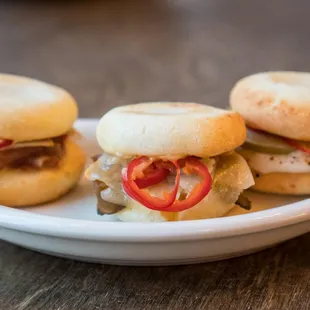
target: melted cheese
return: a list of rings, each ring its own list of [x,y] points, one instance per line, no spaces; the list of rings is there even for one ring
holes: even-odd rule
[[[96,162],[87,169],[86,176],[92,180],[99,180],[107,184],[109,188],[101,192],[101,196],[104,200],[126,206],[127,207],[117,213],[118,218],[123,221],[129,221],[152,222],[201,219],[219,217],[224,215],[233,208],[241,192],[254,184],[253,178],[250,170],[245,160],[239,154],[232,153],[219,156],[215,159],[206,159],[202,160],[209,170],[213,178],[212,188],[208,195],[199,203],[190,209],[180,212],[161,212],[148,209],[136,201],[127,196],[123,191],[121,187],[121,170],[127,165],[128,161],[122,158],[105,154]],[[148,188],[149,193],[154,196],[162,197],[164,192],[170,192],[174,185],[173,177],[167,179],[167,181]],[[199,180],[199,177],[182,175],[180,182],[179,195],[181,191],[190,192]]]
[[[250,170],[244,159],[239,155],[235,153],[224,155],[217,157],[217,168],[215,171],[215,160],[211,159],[203,160],[208,167],[211,174],[213,174],[213,187],[207,196],[199,203],[195,206],[187,210],[180,212],[161,212],[150,210],[139,203],[131,199],[127,200],[126,208],[117,213],[117,217],[122,221],[147,222],[178,221],[213,218],[224,216],[228,212],[235,206],[235,202],[243,190],[253,185],[254,181]],[[182,175],[180,183],[180,191],[184,190],[190,192],[198,181],[197,177]],[[170,191],[174,185],[167,183],[162,183],[149,189],[150,195],[162,196],[164,191]],[[226,189],[226,192],[220,191],[218,185]]]
[[[255,171],[263,174],[279,172],[280,173],[310,173],[310,155],[307,154],[301,151],[297,151],[290,153],[286,155],[276,155],[263,153],[259,153],[254,151],[245,149],[242,149],[238,152],[245,158],[249,165],[251,169]]]

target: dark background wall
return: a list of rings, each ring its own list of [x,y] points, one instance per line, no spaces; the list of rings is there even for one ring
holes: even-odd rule
[[[16,73],[38,78],[62,86],[72,92],[80,104],[82,117],[97,117],[112,106],[140,101],[161,100],[194,101],[223,107],[227,106],[228,92],[236,80],[245,75],[264,70],[310,70],[310,2],[306,0],[293,1],[283,0],[266,1],[228,0],[137,0],[112,0],[100,1],[90,0],[68,1],[6,1],[0,0],[0,71]]]

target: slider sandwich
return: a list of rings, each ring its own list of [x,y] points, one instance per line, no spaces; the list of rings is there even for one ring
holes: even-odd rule
[[[98,213],[103,214],[114,214],[120,221],[135,222],[154,222],[202,219],[222,216],[237,205],[249,209],[251,204],[242,193],[246,189],[253,185],[253,178],[250,170],[245,160],[233,150],[244,142],[246,134],[244,122],[239,114],[196,103],[144,103],[114,108],[103,116],[97,128],[97,140],[104,152],[94,158],[94,162],[86,171],[86,177],[93,182],[98,200]]]
[[[246,141],[239,152],[247,161],[253,173],[255,180],[254,190],[269,193],[297,195],[310,194],[310,74],[299,72],[267,72],[252,75],[244,78],[237,82],[230,94],[230,104],[233,110],[242,115],[248,128]]]
[[[83,152],[73,139],[74,133],[72,126],[77,117],[77,105],[73,98],[63,89],[35,80],[19,76],[0,74],[0,204],[8,206],[19,207],[40,204],[60,197],[76,185],[82,173],[85,162],[85,156]]]

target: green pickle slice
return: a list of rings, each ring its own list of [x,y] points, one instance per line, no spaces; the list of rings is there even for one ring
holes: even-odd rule
[[[280,137],[270,134],[264,132],[260,132],[247,128],[247,135],[246,140],[243,147],[257,152],[271,154],[288,154],[295,151],[296,149],[289,145]]]

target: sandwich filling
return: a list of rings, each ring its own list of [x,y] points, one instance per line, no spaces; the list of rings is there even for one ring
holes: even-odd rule
[[[276,173],[310,173],[310,143],[308,142],[294,140],[278,136],[261,131],[251,129],[247,129],[247,138],[245,143],[238,151],[246,160],[248,164],[257,177],[261,174]]]
[[[65,140],[74,133],[70,131],[66,134],[61,136],[42,140],[38,140],[21,142],[15,142],[11,140],[0,140],[0,169],[34,169],[55,168],[64,155],[65,153]]]
[[[214,216],[222,216],[237,204],[245,208],[250,209],[250,202],[242,194],[243,190],[254,184],[251,172],[245,160],[235,152],[231,152],[214,157],[204,159],[190,156],[177,159],[150,158],[145,156],[127,157],[118,156],[105,153],[95,158],[93,164],[86,170],[86,177],[93,182],[98,200],[98,213],[105,214],[122,213],[127,209],[138,208],[152,212],[185,213],[191,208],[200,207],[216,210]]]

